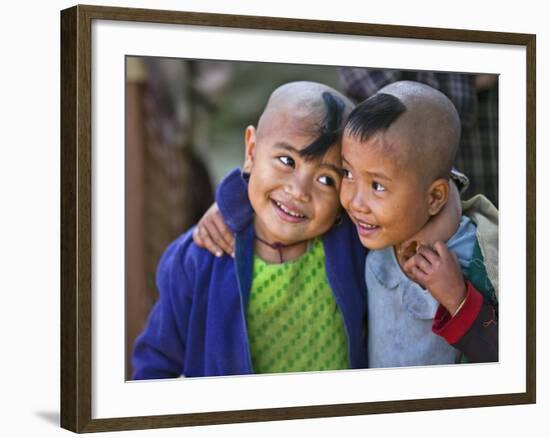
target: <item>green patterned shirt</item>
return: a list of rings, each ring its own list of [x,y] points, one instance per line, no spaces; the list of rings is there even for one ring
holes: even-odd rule
[[[348,342],[342,316],[328,282],[324,266],[325,259],[323,245],[320,239],[316,239],[306,253],[298,259],[280,264],[270,264],[263,261],[258,256],[254,256],[253,276],[250,299],[247,311],[248,333],[253,366],[256,373],[268,373],[349,369],[348,352]]]

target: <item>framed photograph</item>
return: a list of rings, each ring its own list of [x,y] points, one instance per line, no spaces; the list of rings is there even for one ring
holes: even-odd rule
[[[536,403],[535,264],[536,258],[535,95],[535,35],[451,29],[88,6],[75,6],[61,13],[61,426],[75,433],[357,415]],[[256,125],[272,92],[285,84],[298,81],[322,82],[357,104],[398,79],[422,82],[440,90],[453,102],[461,118],[462,138],[455,165],[471,180],[465,198],[481,193],[498,207],[496,266],[498,301],[498,362],[413,366],[339,366],[259,372],[224,372],[146,379],[135,378],[133,348],[158,297],[157,266],[168,245],[197,221],[214,200],[215,190],[226,173],[244,163],[247,126]],[[199,327],[207,324],[201,320],[192,322]]]

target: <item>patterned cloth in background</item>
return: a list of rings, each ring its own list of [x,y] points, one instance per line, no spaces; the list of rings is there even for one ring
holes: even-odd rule
[[[344,67],[339,69],[339,75],[345,91],[348,96],[357,103],[369,97],[386,85],[399,80],[410,80],[424,83],[444,93],[454,104],[461,118],[462,130],[460,146],[455,163],[455,167],[464,172],[470,180],[470,184],[463,196],[467,198],[479,193],[483,194],[488,198],[498,207],[498,84],[487,90],[481,91],[476,90],[475,79],[476,75],[465,74],[375,69]]]

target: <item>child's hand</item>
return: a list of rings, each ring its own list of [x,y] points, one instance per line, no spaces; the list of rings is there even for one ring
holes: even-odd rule
[[[234,238],[231,232],[225,223],[216,203],[214,203],[203,216],[198,223],[193,233],[193,241],[200,247],[205,248],[217,257],[221,257],[224,252],[231,256],[234,254]]]
[[[467,289],[461,269],[456,256],[453,252],[449,251],[446,245],[439,241],[434,244],[434,249],[424,246],[419,247],[416,255],[412,256],[404,265],[404,270],[411,279],[426,288],[437,301],[446,308],[451,315],[454,315],[466,297]]]

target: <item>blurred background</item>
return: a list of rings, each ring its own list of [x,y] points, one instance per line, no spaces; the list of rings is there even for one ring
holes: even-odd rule
[[[357,103],[373,94],[385,85],[397,80],[416,80],[437,88],[448,96],[458,109],[462,123],[461,145],[455,166],[470,177],[470,186],[464,197],[483,192],[498,207],[498,79],[496,75],[429,72],[245,62],[176,59],[128,56],[126,60],[126,333],[127,380],[131,378],[132,370],[130,360],[133,342],[144,326],[150,309],[158,297],[155,282],[155,271],[159,258],[168,244],[197,221],[213,201],[215,187],[227,172],[242,165],[244,154],[244,131],[249,124],[255,125],[271,92],[278,86],[290,81],[307,80],[322,82],[339,90]]]

